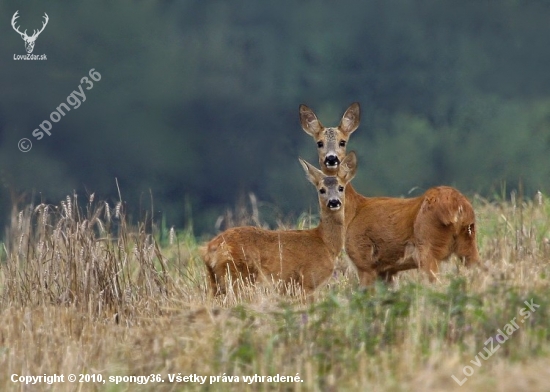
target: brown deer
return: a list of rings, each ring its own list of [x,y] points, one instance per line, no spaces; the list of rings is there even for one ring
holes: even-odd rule
[[[344,213],[345,209],[345,187],[356,174],[356,157],[354,152],[350,152],[343,160],[338,170],[330,177],[300,158],[301,163],[308,179],[317,188],[320,211],[320,223],[316,228],[307,230],[290,230],[272,231],[254,227],[238,227],[229,229],[218,235],[199,250],[207,269],[214,295],[227,293],[227,281],[232,280],[234,290],[238,279],[251,283],[261,279],[265,281],[280,281],[297,285],[307,294],[312,293],[314,289],[327,280],[332,274],[336,259],[344,247],[345,231]]]
[[[415,268],[420,268],[428,274],[429,280],[433,281],[438,270],[439,262],[447,259],[454,253],[468,266],[480,262],[476,242],[475,216],[471,203],[458,190],[447,186],[440,186],[428,189],[423,195],[413,198],[366,197],[361,195],[349,184],[345,196],[346,252],[357,268],[360,284],[366,286],[372,283],[377,277],[391,282],[397,272]],[[351,134],[358,128],[360,120],[360,108],[358,103],[353,103],[344,114],[338,127],[324,127],[311,109],[304,105],[300,106],[300,120],[303,130],[315,139],[318,149],[319,164],[325,174],[330,175],[338,170],[341,160],[345,156],[347,143]]]

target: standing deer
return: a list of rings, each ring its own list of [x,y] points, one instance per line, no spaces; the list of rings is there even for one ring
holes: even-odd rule
[[[25,43],[26,52],[30,54],[34,51],[35,42],[37,38],[45,28],[49,20],[48,16],[45,12],[43,17],[45,20],[40,30],[33,30],[33,35],[29,37],[26,33],[27,29],[23,33],[19,31],[18,27],[16,25],[16,19],[19,18],[18,11],[16,11],[12,17],[11,24],[14,30],[21,35]]]
[[[233,283],[233,289],[238,278],[252,283],[260,279],[269,281],[273,280],[297,284],[309,295],[314,289],[326,281],[332,274],[336,259],[344,247],[345,231],[345,187],[356,174],[356,155],[351,151],[343,160],[334,176],[327,175],[301,159],[299,159],[308,179],[317,188],[320,211],[320,223],[316,228],[307,230],[272,231],[254,227],[238,227],[229,229],[218,235],[200,250],[202,258],[206,265],[214,295],[227,293],[226,283],[230,278]]]
[[[441,186],[428,189],[423,195],[413,198],[368,197],[360,195],[350,184],[346,191],[346,208],[345,212],[346,230],[345,250],[357,269],[361,286],[370,285],[377,277],[391,282],[397,272],[415,268],[420,268],[428,274],[429,280],[433,281],[438,270],[439,262],[448,259],[453,253],[463,259],[467,266],[480,262],[476,243],[475,214],[469,201],[456,189],[446,186]],[[300,120],[303,130],[315,139],[318,149],[319,163],[324,173],[330,175],[338,170],[350,135],[358,128],[360,120],[360,108],[358,103],[353,103],[344,114],[338,127],[324,127],[311,109],[304,105],[300,106]]]

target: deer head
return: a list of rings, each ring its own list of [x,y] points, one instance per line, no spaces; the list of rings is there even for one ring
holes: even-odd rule
[[[303,130],[315,139],[318,147],[318,151],[319,163],[325,173],[333,175],[337,172],[340,163],[346,154],[346,148],[347,142],[351,134],[358,128],[360,120],[360,108],[358,103],[353,103],[345,112],[338,127],[324,127],[310,108],[305,105],[300,105],[300,120]]]
[[[16,11],[11,20],[11,24],[14,30],[19,33],[25,42],[25,47],[28,54],[32,53],[34,48],[36,39],[44,29],[50,19],[46,13],[43,17],[45,20],[40,30],[34,30],[32,36],[28,36],[26,33],[27,30],[21,33],[16,25],[16,19],[19,18],[18,11]]]

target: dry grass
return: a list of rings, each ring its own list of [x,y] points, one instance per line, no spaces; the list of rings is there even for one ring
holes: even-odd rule
[[[370,292],[358,292],[355,274],[344,259],[339,261],[334,277],[310,305],[297,298],[281,295],[271,287],[252,287],[216,300],[207,296],[205,271],[197,253],[197,239],[189,232],[181,233],[162,249],[142,224],[130,228],[120,204],[113,206],[88,200],[82,207],[74,196],[57,205],[30,206],[14,212],[0,255],[0,390],[72,391],[283,390],[316,391],[344,390],[433,391],[460,389],[478,391],[547,390],[550,326],[548,294],[550,270],[550,204],[545,201],[501,203],[476,200],[480,251],[487,270],[466,270],[453,261],[444,265],[438,282],[429,285],[417,271],[402,273],[393,287],[376,286]],[[533,299],[541,307],[515,331],[493,356],[477,366],[470,363],[488,338],[497,336],[497,331],[519,314],[525,300]],[[72,383],[24,385],[10,381],[11,375],[78,374],[101,374],[107,383]],[[170,383],[168,374],[240,377],[239,383]],[[243,376],[295,375],[299,373],[303,383],[243,383]],[[144,385],[108,382],[109,376],[145,376],[158,373],[166,381]],[[461,388],[451,377],[463,378],[462,368],[470,364],[475,372]],[[251,219],[260,222],[256,212]]]

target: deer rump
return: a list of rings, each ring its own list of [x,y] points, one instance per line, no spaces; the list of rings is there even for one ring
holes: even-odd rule
[[[375,270],[378,274],[386,272],[391,274],[404,270],[417,268],[427,264],[428,270],[437,268],[433,263],[447,259],[454,253],[465,259],[467,264],[476,259],[475,251],[475,214],[469,201],[458,191],[452,187],[440,186],[429,189],[425,194],[418,197],[405,199],[384,197],[363,198],[358,206],[357,213],[347,226],[346,251],[360,270]]]

